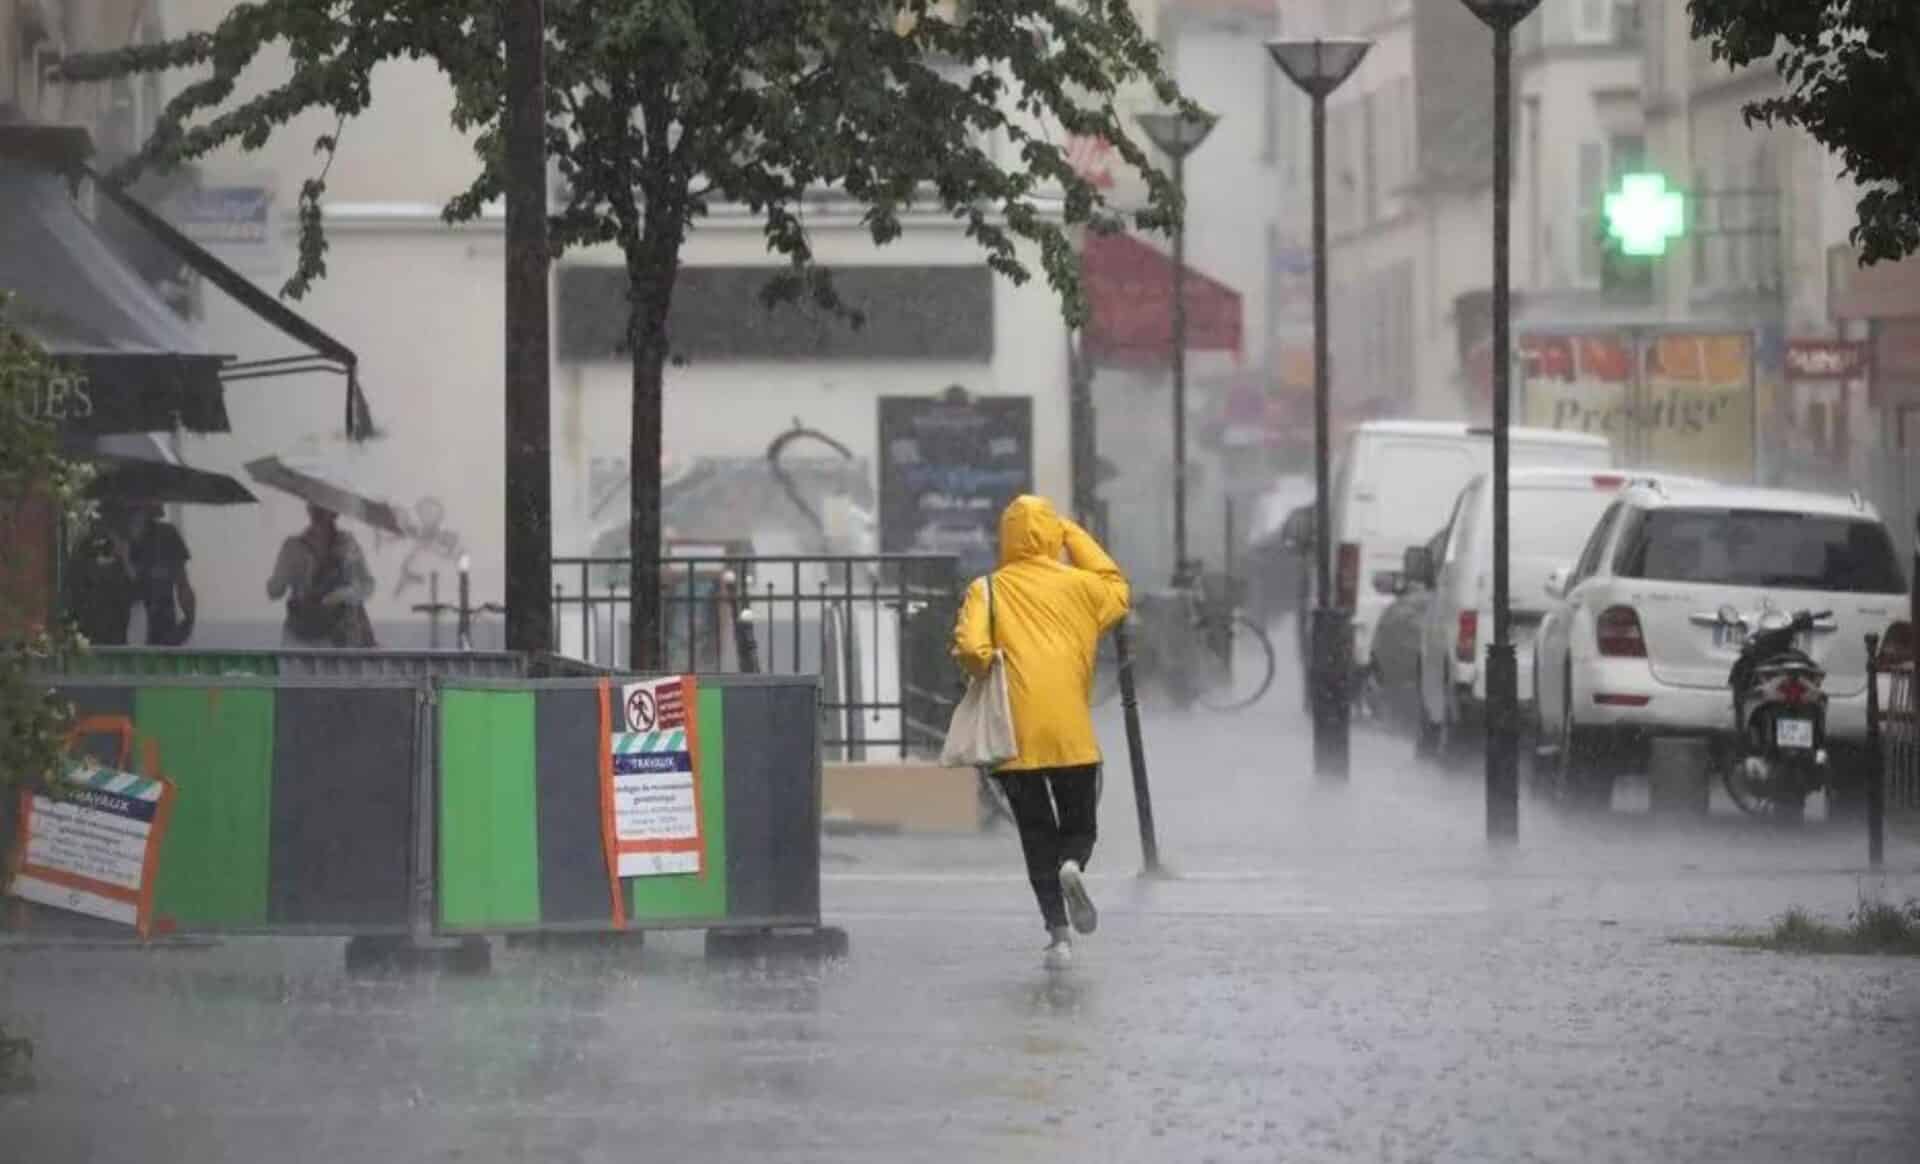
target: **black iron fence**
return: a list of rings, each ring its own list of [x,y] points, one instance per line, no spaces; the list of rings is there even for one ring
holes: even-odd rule
[[[1911,812],[1920,811],[1920,718],[1916,717],[1915,669],[1911,660],[1886,666],[1882,671],[1884,699],[1880,707],[1880,740],[1883,751],[1886,805],[1890,811]]]
[[[693,674],[755,670],[768,673],[819,674],[822,681],[822,738],[829,759],[854,761],[889,756],[904,758],[937,754],[960,679],[946,650],[961,588],[957,558],[947,555],[785,556],[677,556],[662,561],[665,666],[675,671]],[[554,621],[559,653],[616,669],[629,667],[630,568],[627,558],[555,558]]]

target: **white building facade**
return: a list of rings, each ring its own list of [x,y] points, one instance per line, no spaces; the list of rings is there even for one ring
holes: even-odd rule
[[[379,589],[370,611],[385,643],[423,643],[426,623],[415,607],[428,602],[438,574],[438,600],[451,601],[458,562],[470,561],[473,602],[498,602],[503,595],[503,234],[497,215],[458,228],[441,223],[439,209],[476,171],[470,144],[449,128],[450,91],[433,67],[396,61],[377,71],[372,111],[347,126],[327,180],[328,274],[297,308],[354,350],[380,437],[357,445],[344,441],[340,386],[321,377],[228,388],[232,434],[186,440],[190,462],[238,474],[246,461],[269,453],[311,458],[348,473],[366,490],[410,511],[420,534],[409,540],[356,531],[371,555]],[[975,396],[1029,398],[1032,487],[1064,501],[1069,491],[1066,333],[1057,298],[1040,275],[1022,287],[993,275],[959,225],[938,215],[915,216],[895,244],[875,248],[851,208],[826,203],[807,212],[818,260],[833,268],[924,272],[929,282],[963,285],[966,318],[917,320],[933,336],[963,327],[969,334],[930,353],[848,341],[814,356],[733,354],[716,347],[666,369],[664,443],[669,461],[757,457],[797,420],[845,445],[870,473],[881,457],[876,403],[884,396],[933,396],[956,386]],[[625,525],[624,488],[610,506],[607,482],[625,475],[631,369],[614,351],[568,350],[566,328],[583,303],[561,292],[583,268],[588,282],[618,296],[618,253],[610,250],[569,253],[555,265],[553,401],[554,552],[560,556],[587,554],[606,529]],[[276,547],[304,521],[298,502],[258,489],[261,505],[220,510],[188,509],[180,518],[195,556],[203,645],[259,644],[276,638],[280,613],[263,592]],[[293,264],[293,214],[300,183],[318,171],[311,142],[334,127],[311,117],[286,126],[260,152],[224,154],[196,168],[200,190],[245,191],[269,208],[258,229],[237,236],[226,223],[185,221],[182,227],[262,286],[276,291]],[[756,218],[719,206],[683,249],[684,285],[781,261],[767,253]],[[209,294],[199,325],[214,350],[245,359],[284,354],[285,345],[237,307]],[[212,26],[231,6],[230,0],[167,0],[160,25],[168,33]],[[263,84],[286,65],[264,60],[250,81]],[[731,306],[743,319],[764,309],[749,296]],[[477,641],[497,641],[498,624],[482,622]],[[739,535],[752,537],[755,515],[742,514]]]

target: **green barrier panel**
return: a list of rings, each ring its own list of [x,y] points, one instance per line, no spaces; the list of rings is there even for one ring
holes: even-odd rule
[[[134,720],[137,731],[158,743],[165,775],[177,785],[174,809],[161,857],[154,899],[156,916],[172,918],[183,929],[240,929],[264,926],[268,920],[270,827],[275,750],[275,693],[270,690],[230,690],[179,687],[134,689]]]
[[[134,648],[98,648],[63,659],[61,669],[66,675],[134,678],[145,677],[199,677],[244,676],[272,677],[279,673],[278,660],[273,654],[262,652],[211,652]]]
[[[443,923],[459,927],[520,926],[540,921],[537,821],[534,795],[536,758],[535,697],[531,692],[446,690],[441,696],[440,911]]]

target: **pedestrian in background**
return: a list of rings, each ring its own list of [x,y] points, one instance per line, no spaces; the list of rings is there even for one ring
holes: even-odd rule
[[[986,676],[997,650],[1005,667],[1018,755],[993,772],[1014,814],[1032,887],[1050,938],[1044,955],[1049,966],[1062,966],[1071,961],[1073,931],[1089,935],[1097,927],[1097,913],[1084,879],[1095,842],[1102,759],[1091,718],[1090,699],[1098,640],[1127,614],[1130,587],[1116,563],[1086,531],[1059,516],[1047,500],[1026,494],[1010,502],[1000,521],[1000,568],[968,588],[953,634],[952,657],[975,679]]]
[[[188,575],[189,550],[177,527],[166,521],[161,505],[142,501],[131,508],[129,530],[129,556],[137,597],[145,616],[147,645],[154,646],[181,646],[191,638],[197,619],[197,597]]]
[[[301,647],[340,648],[372,648],[376,643],[365,605],[374,592],[374,582],[361,548],[351,534],[339,529],[336,513],[316,505],[308,505],[309,525],[301,534],[285,539],[266,587],[269,599],[287,598],[283,645]]]
[[[126,509],[122,503],[111,501],[102,504],[99,514],[79,540],[67,564],[65,587],[66,609],[76,629],[92,646],[126,646],[129,639],[132,608],[137,596]]]

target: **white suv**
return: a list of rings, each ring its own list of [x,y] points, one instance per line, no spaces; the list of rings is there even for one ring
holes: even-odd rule
[[[1423,755],[1438,751],[1444,741],[1455,746],[1471,744],[1483,727],[1486,696],[1485,651],[1492,634],[1493,494],[1489,475],[1477,476],[1459,495],[1436,562],[1425,548],[1409,550],[1405,574],[1413,581],[1433,587],[1422,625],[1418,677],[1421,710],[1418,749]],[[1528,703],[1533,694],[1533,637],[1552,603],[1543,586],[1552,571],[1577,557],[1597,522],[1630,482],[1705,484],[1685,479],[1625,471],[1570,468],[1515,468],[1508,477],[1511,638],[1516,647],[1518,697]]]
[[[1535,636],[1534,698],[1543,742],[1562,790],[1599,805],[1610,793],[1613,775],[1642,761],[1644,742],[1653,735],[1721,735],[1731,730],[1731,698],[1726,679],[1740,647],[1715,613],[1729,603],[1743,613],[1832,611],[1810,637],[1809,652],[1827,670],[1828,738],[1836,742],[1835,766],[1846,780],[1845,746],[1856,752],[1866,736],[1866,633],[1883,633],[1906,604],[1905,582],[1889,536],[1875,509],[1858,499],[1740,487],[1640,484],[1623,491],[1594,529],[1577,563],[1550,574],[1545,587],[1556,602]]]

